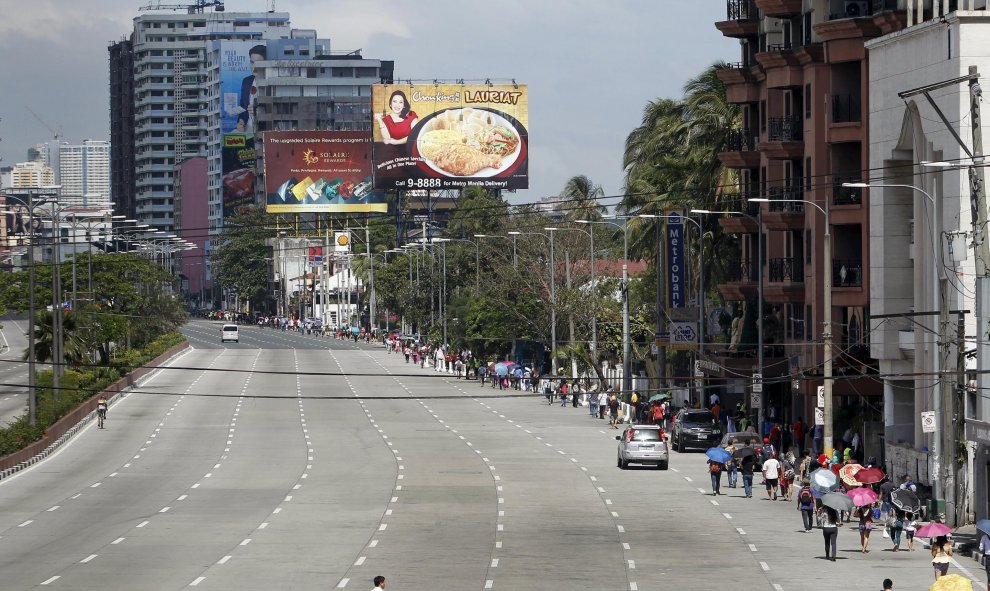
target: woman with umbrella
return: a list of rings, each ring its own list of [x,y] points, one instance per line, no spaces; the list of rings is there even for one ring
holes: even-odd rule
[[[869,552],[868,546],[870,534],[873,528],[873,504],[860,506],[856,509],[855,516],[859,518],[859,530],[861,545],[861,550],[864,554]]]
[[[839,522],[838,512],[833,508],[824,504],[823,499],[823,505],[819,510],[819,514],[822,525],[823,536],[825,545],[826,559],[835,562],[837,549],[837,530]]]
[[[946,575],[953,552],[953,548],[951,543],[949,543],[946,535],[939,535],[931,547],[932,562],[936,581],[942,576]]]
[[[711,447],[706,452],[706,456],[708,460],[708,470],[710,474],[713,493],[713,497],[720,494],[720,488],[721,474],[724,469],[724,464],[732,459],[732,455],[727,450],[717,447]]]

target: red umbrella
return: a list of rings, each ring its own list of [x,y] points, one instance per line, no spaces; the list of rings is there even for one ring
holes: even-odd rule
[[[941,523],[930,523],[917,529],[915,534],[917,537],[924,538],[936,537],[948,535],[952,533],[952,529],[949,527]]]
[[[878,468],[870,467],[872,468],[865,468],[857,472],[854,476],[855,480],[863,484],[872,484],[881,482],[885,477],[885,473]]]

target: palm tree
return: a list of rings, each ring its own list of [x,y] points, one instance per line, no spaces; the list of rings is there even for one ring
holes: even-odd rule
[[[603,188],[585,175],[575,175],[568,180],[560,196],[564,199],[560,205],[565,212],[565,218],[572,220],[580,219],[591,220],[598,220],[607,209],[599,200],[605,194]]]
[[[36,361],[43,363],[53,358],[54,331],[53,332],[54,317],[51,311],[40,311],[36,316],[33,328],[35,340],[34,349]],[[76,316],[74,312],[66,312],[62,319],[63,341],[65,362],[70,365],[78,365],[84,362],[86,358],[87,350],[77,333]],[[30,352],[26,349],[22,356],[22,360],[27,360]]]

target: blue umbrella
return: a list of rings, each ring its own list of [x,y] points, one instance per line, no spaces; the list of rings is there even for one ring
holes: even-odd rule
[[[981,531],[985,533],[990,533],[990,519],[982,519],[976,522],[976,528]]]
[[[497,375],[502,377],[507,376],[509,369],[507,363],[497,363],[495,366],[495,370]]]
[[[718,463],[724,463],[729,462],[732,458],[732,454],[728,451],[722,448],[716,447],[711,447],[706,452],[706,456],[711,460]]]

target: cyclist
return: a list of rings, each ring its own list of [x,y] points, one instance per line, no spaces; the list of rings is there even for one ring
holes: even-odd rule
[[[101,429],[103,429],[108,407],[107,400],[102,396],[98,399],[97,404],[98,426]]]

